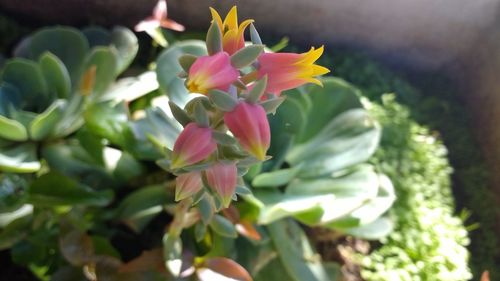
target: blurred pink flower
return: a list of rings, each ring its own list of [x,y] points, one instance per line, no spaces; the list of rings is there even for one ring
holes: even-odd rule
[[[153,14],[140,22],[134,28],[136,32],[140,32],[145,31],[149,33],[156,28],[161,27],[181,32],[185,30],[184,26],[168,18],[167,13],[167,4],[166,0],[159,0],[153,11]]]

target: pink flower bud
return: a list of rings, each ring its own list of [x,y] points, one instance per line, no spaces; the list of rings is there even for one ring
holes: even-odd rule
[[[220,52],[211,56],[202,56],[197,58],[190,68],[186,85],[189,91],[194,93],[207,94],[209,90],[216,89],[227,91],[230,85],[238,79],[239,75],[239,71],[232,66],[230,60],[230,56],[225,52]]]
[[[200,127],[195,123],[189,123],[180,134],[175,142],[172,154],[172,161],[171,166],[173,169],[182,167],[196,163],[205,159],[216,150],[217,146],[212,137],[212,129]]]
[[[270,130],[269,123],[267,119],[267,114],[261,105],[244,102],[240,102],[233,110],[233,111],[225,113],[224,118],[224,122],[229,129],[238,140],[243,148],[258,159],[260,160],[264,160],[268,149],[270,145]]]
[[[312,83],[322,85],[320,81],[314,77],[322,75],[330,71],[326,68],[313,63],[323,54],[323,47],[316,49],[313,47],[310,51],[302,54],[290,53],[265,53],[260,55],[258,59],[258,78],[268,75],[268,82],[266,92],[279,95],[282,91],[295,88],[307,83]]]
[[[194,195],[199,192],[202,188],[202,181],[200,172],[192,172],[188,173],[179,175],[176,179],[176,183],[175,200],[179,201]]]
[[[222,201],[224,207],[228,207],[230,205],[231,201],[236,189],[237,181],[237,169],[236,165],[233,161],[232,163],[217,163],[210,167],[205,171],[208,184],[218,195]]]

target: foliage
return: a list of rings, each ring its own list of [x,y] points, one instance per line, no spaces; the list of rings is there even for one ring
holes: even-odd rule
[[[323,81],[324,87],[307,87],[285,93],[280,97],[267,95],[262,100],[267,78],[258,79],[248,91],[244,85],[236,92],[208,91],[208,96],[189,97],[182,76],[189,76],[197,56],[216,51],[220,38],[213,24],[209,42],[187,41],[173,43],[159,55],[155,72],[148,71],[136,77],[115,79],[129,66],[137,51],[137,39],[128,29],[117,27],[110,31],[95,27],[78,30],[67,27],[44,28],[23,40],[15,49],[15,56],[4,65],[0,79],[1,102],[0,113],[0,250],[9,249],[14,262],[28,268],[42,280],[190,280],[197,277],[205,281],[215,274],[243,280],[269,280],[270,272],[281,266],[284,280],[335,280],[338,273],[336,265],[323,263],[309,243],[300,226],[292,218],[309,225],[329,227],[343,233],[373,239],[387,235],[393,227],[390,220],[383,216],[395,200],[392,185],[385,176],[366,163],[378,146],[381,127],[362,107],[356,90],[342,80],[330,78]],[[238,103],[258,105],[275,115],[269,117],[273,136],[269,153],[272,159],[262,163],[246,148],[234,129],[232,137],[223,126],[216,127],[211,134],[221,151],[216,157],[237,162],[239,180],[231,198],[238,200],[225,209],[207,172],[203,172],[203,191],[176,202],[176,181],[182,174],[210,169],[212,158],[184,166],[172,167],[175,144],[185,124],[195,123],[201,126],[219,119]],[[231,65],[241,67],[243,74],[262,51],[262,46],[241,48],[230,57]],[[304,55],[317,56],[319,49]],[[252,29],[254,42],[258,33]]]
[[[382,105],[372,104],[370,110],[384,126],[384,132],[380,148],[375,155],[373,162],[377,168],[390,176],[393,180],[398,198],[390,213],[395,222],[395,231],[388,236],[383,245],[361,261],[364,267],[363,276],[368,280],[387,280],[391,279],[406,280],[467,280],[471,278],[467,265],[468,253],[466,247],[469,242],[466,230],[461,219],[453,215],[454,207],[450,187],[450,176],[451,170],[446,159],[446,148],[430,134],[428,130],[418,125],[410,119],[408,110],[394,102],[394,96],[382,96]]]
[[[395,92],[398,101],[408,106],[411,117],[421,123],[438,132],[448,150],[448,156],[453,167],[452,180],[457,209],[464,209],[464,213],[471,217],[466,220],[470,224],[468,228],[471,241],[469,248],[471,254],[470,265],[474,276],[479,276],[486,269],[490,270],[491,276],[500,276],[496,266],[500,257],[500,241],[495,233],[495,226],[497,222],[497,215],[500,211],[495,202],[490,188],[488,170],[478,143],[473,134],[470,117],[467,113],[467,105],[457,98],[457,89],[453,88],[454,83],[445,78],[442,74],[433,73],[425,75],[418,73],[412,75],[418,75],[420,91],[389,70],[359,52],[337,50],[333,55],[323,56],[323,63],[327,65],[335,64],[335,74],[354,84],[361,89],[364,95],[375,101],[380,101],[382,93]]]

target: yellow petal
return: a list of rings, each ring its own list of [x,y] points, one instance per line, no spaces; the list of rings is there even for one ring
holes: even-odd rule
[[[310,83],[316,84],[317,85],[323,87],[323,85],[321,81],[315,78],[302,78],[306,81]]]
[[[321,48],[316,49],[313,47],[312,46],[311,50],[306,53],[304,53],[304,58],[299,62],[297,63],[304,64],[313,64],[322,54],[324,50],[324,46],[319,47]]]
[[[229,30],[238,29],[238,25],[237,8],[236,6],[233,6],[226,16],[223,23],[225,27],[226,26],[227,26]]]
[[[244,33],[245,29],[252,23],[255,21],[252,19],[248,19],[241,23],[238,29],[238,36],[241,37]]]
[[[219,27],[223,33],[223,24],[221,16],[220,16],[216,10],[211,7],[209,7],[212,17],[212,22],[215,21],[216,21],[219,26]]]
[[[331,71],[327,68],[319,65],[312,65],[312,68],[313,72],[312,76],[316,76],[323,75],[330,72]]]

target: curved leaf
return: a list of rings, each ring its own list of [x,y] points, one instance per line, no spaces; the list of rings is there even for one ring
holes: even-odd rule
[[[81,32],[74,28],[68,27],[51,27],[42,29],[34,34],[28,39],[24,41],[16,48],[15,55],[20,56],[34,60],[38,60],[40,56],[46,52],[50,52],[59,58],[65,65],[70,75],[73,85],[77,85],[79,77],[83,70],[82,68],[86,53],[88,52],[89,47],[86,39]]]
[[[0,115],[0,137],[6,139],[6,140],[17,141],[26,141],[28,138],[28,133],[25,127],[19,122],[15,120],[10,119]]]
[[[62,61],[54,55],[47,52],[40,57],[39,62],[40,68],[42,72],[47,83],[48,91],[52,93],[55,93],[57,98],[68,98],[71,93],[71,82],[70,78],[69,73]]]
[[[54,129],[56,125],[61,119],[63,114],[63,110],[66,104],[66,100],[55,100],[44,112],[39,115],[31,122],[30,127],[30,137],[34,140],[41,140],[50,135]]]
[[[95,191],[88,187],[79,183],[74,180],[59,173],[52,171],[43,175],[34,181],[33,181],[28,190],[29,197],[28,201],[37,206],[71,205],[105,206],[113,199],[113,192],[110,190]]]
[[[47,85],[43,75],[37,63],[23,59],[17,58],[8,61],[5,65],[1,77],[2,81],[6,82],[14,86],[19,90],[19,94],[22,96],[21,103],[21,107],[30,110],[36,110],[43,107],[47,99]]]
[[[131,64],[137,53],[139,48],[138,42],[137,38],[133,32],[127,28],[118,26],[120,27],[114,27],[111,33],[111,44],[116,48],[118,57],[116,73],[115,74],[117,75],[121,73]]]
[[[109,48],[105,47],[95,47],[86,58],[85,65],[84,69],[86,70],[91,68],[95,66],[96,70],[94,84],[92,89],[95,97],[97,97],[103,94],[107,90],[117,77],[118,61],[116,52]]]
[[[35,143],[24,143],[11,147],[4,147],[0,148],[0,171],[8,172],[21,173],[30,173],[38,171],[41,167],[41,165],[37,158],[36,147]]]

